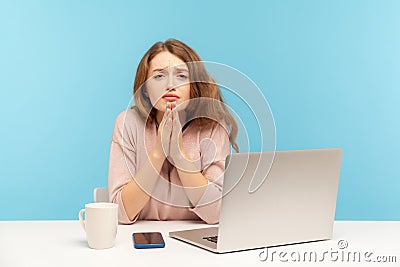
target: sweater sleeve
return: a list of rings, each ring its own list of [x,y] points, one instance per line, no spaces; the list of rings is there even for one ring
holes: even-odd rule
[[[230,152],[230,145],[228,133],[224,127],[216,123],[216,125],[213,129],[210,137],[203,139],[200,143],[201,157],[202,173],[208,181],[208,184],[204,194],[198,203],[194,208],[190,208],[190,210],[197,214],[202,220],[209,224],[213,224],[218,223],[219,218],[222,194],[222,187],[225,168],[225,163],[226,157]]]
[[[134,141],[128,135],[124,121],[126,112],[122,112],[118,116],[115,122],[114,129],[112,136],[110,151],[108,179],[109,198],[111,202],[118,204],[118,219],[121,224],[130,224],[135,222],[138,218],[139,214],[131,221],[126,213],[121,194],[124,186],[129,182],[136,173],[136,150]]]

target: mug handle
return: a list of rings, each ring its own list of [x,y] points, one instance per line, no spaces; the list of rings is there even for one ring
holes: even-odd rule
[[[83,219],[83,213],[85,213],[85,209],[81,209],[79,213],[79,220],[84,230],[86,231],[85,223]]]

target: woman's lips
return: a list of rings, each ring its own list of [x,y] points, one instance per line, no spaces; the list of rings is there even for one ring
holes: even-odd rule
[[[168,101],[169,102],[171,102],[178,101],[176,100],[180,97],[174,96],[165,96],[162,98]]]

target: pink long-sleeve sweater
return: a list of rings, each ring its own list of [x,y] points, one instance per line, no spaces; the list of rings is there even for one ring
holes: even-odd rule
[[[156,123],[146,123],[135,109],[130,109],[120,113],[116,119],[111,143],[108,181],[109,195],[111,202],[119,204],[118,218],[120,223],[127,224],[133,223],[137,220],[202,220],[210,224],[218,223],[222,192],[223,175],[225,166],[225,158],[230,152],[229,136],[225,128],[216,121],[203,126],[191,122],[183,131],[182,136],[184,148],[198,168],[208,181],[207,187],[204,194],[196,206],[192,207],[183,187],[176,168],[167,159],[163,165],[159,177],[149,200],[138,215],[131,221],[125,211],[121,195],[122,188],[129,182],[148,159],[147,153],[151,151],[156,141],[157,133]]]

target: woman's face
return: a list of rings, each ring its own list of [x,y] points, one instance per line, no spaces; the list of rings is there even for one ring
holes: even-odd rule
[[[189,73],[187,65],[179,58],[167,51],[163,51],[158,54],[151,60],[148,75],[148,79],[146,83],[147,93],[153,106],[159,111],[163,113],[166,109],[167,102],[176,102],[177,108],[178,110],[182,110],[187,106],[188,102],[184,103],[186,101],[190,99],[190,92]]]

